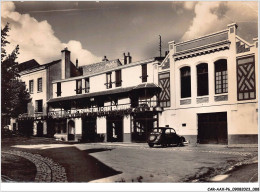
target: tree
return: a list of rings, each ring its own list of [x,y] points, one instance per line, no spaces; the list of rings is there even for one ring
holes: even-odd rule
[[[2,129],[6,124],[5,119],[17,118],[19,114],[26,113],[27,109],[27,103],[29,103],[31,99],[28,91],[26,88],[25,83],[20,80],[18,68],[18,62],[16,62],[19,52],[19,45],[16,46],[12,53],[7,55],[5,48],[10,42],[8,42],[7,38],[10,28],[8,22],[2,30],[1,28],[1,101]]]

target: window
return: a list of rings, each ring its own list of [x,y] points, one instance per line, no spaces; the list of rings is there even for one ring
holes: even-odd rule
[[[57,85],[57,93],[56,91],[57,95],[57,96],[61,96],[61,82],[58,82]]]
[[[37,92],[42,92],[42,78],[38,78],[37,81]]]
[[[116,72],[115,70],[116,79],[116,83],[115,81],[116,87],[120,87],[121,85],[122,79],[121,74],[121,70],[117,70]]]
[[[254,56],[247,56],[249,57],[239,58],[237,60],[237,94],[238,100],[247,100],[254,99],[256,98],[256,94],[255,75],[255,60]]]
[[[163,107],[170,107],[170,73],[169,72],[165,73],[159,74],[159,85],[162,89],[160,94],[159,96],[160,106]]]
[[[147,82],[147,76],[148,78],[147,71],[147,64],[143,64],[142,67],[142,74],[141,79],[142,77],[142,82]]]
[[[76,80],[76,94],[81,94],[82,92],[82,80],[80,79],[81,80]]]
[[[226,59],[223,59],[219,60],[214,63],[215,65],[215,92],[216,94],[227,93],[228,91],[228,82],[227,65],[227,61]]]
[[[112,88],[112,73],[110,72],[108,73],[106,73],[106,87],[107,89]]]
[[[29,93],[31,93],[32,95],[34,86],[33,84],[33,80],[30,80],[29,83]]]
[[[208,95],[208,65],[207,63],[203,63],[198,65],[197,66],[197,95],[200,96]]]
[[[36,100],[35,103],[35,112],[43,112],[43,100]]]
[[[90,87],[90,83],[89,78],[85,78],[85,93],[89,93]]]
[[[181,98],[184,98],[191,97],[191,80],[190,67],[184,67],[180,69],[181,79]]]

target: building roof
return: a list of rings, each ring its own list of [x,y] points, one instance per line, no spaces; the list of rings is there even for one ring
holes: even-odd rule
[[[162,61],[164,57],[154,57],[152,58],[151,58],[144,60],[133,62],[128,64],[124,64],[124,65],[117,59],[120,63],[120,65],[116,66],[116,65],[110,68],[101,68],[95,72],[94,71],[89,73],[87,73],[83,71],[83,75],[75,77],[72,77],[61,80],[56,80],[51,83],[61,82],[70,81],[78,79],[80,79],[97,75],[103,74],[107,72],[109,72],[115,70],[119,70],[125,68],[132,67],[138,65],[146,64],[147,63],[156,61],[160,62]],[[94,63],[96,64],[92,64],[83,66],[84,67],[86,67],[91,65],[100,64],[98,63]],[[100,67],[103,65],[97,65]],[[107,62],[106,60],[105,62]],[[93,68],[95,68],[94,66]]]
[[[45,69],[50,66],[60,62],[62,60],[60,59],[58,60],[52,61],[52,62],[41,65],[40,64],[33,66],[21,71],[20,72],[21,75],[33,72],[40,70]],[[23,64],[27,62],[25,62],[18,65],[25,65]]]
[[[20,72],[28,69],[40,66],[40,65],[35,59],[31,59],[31,60],[21,63],[18,65],[18,69]]]
[[[83,75],[88,75],[104,71],[115,68],[122,65],[122,64],[119,59],[114,59],[116,60],[107,61],[103,61],[101,62],[88,65],[81,66],[81,67],[83,70]]]

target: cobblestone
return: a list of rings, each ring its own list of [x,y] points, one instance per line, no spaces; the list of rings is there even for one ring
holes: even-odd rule
[[[223,148],[218,150],[210,149],[204,149],[193,147],[165,147],[167,148],[157,147],[151,148],[146,144],[142,145],[142,144],[137,145],[135,144],[117,144],[105,143],[103,144],[89,144],[89,146],[93,146],[95,147],[102,146],[106,146],[106,148],[111,148],[109,149],[116,148],[132,148],[145,150],[152,151],[170,151],[168,152],[174,151],[191,152],[204,153],[223,154],[230,155],[241,156],[246,157],[252,155],[252,152],[238,151],[231,150],[227,148]],[[83,144],[76,144],[75,146],[79,148],[80,149],[84,148],[84,144],[83,146],[79,146]]]
[[[67,178],[65,168],[55,162],[51,159],[47,157],[44,157],[38,154],[34,154],[26,152],[13,150],[8,150],[10,151],[2,151],[2,153],[5,153],[19,156],[24,158],[34,163],[36,167],[37,171],[35,178],[35,182],[67,182]]]

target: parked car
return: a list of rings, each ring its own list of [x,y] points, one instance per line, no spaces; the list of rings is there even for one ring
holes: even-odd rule
[[[170,146],[168,145],[174,144],[178,146],[183,146],[183,145],[188,143],[184,137],[177,134],[175,130],[173,128],[167,127],[159,127],[152,129],[152,130],[149,134],[147,142],[149,146],[149,147],[153,147],[155,145]]]

